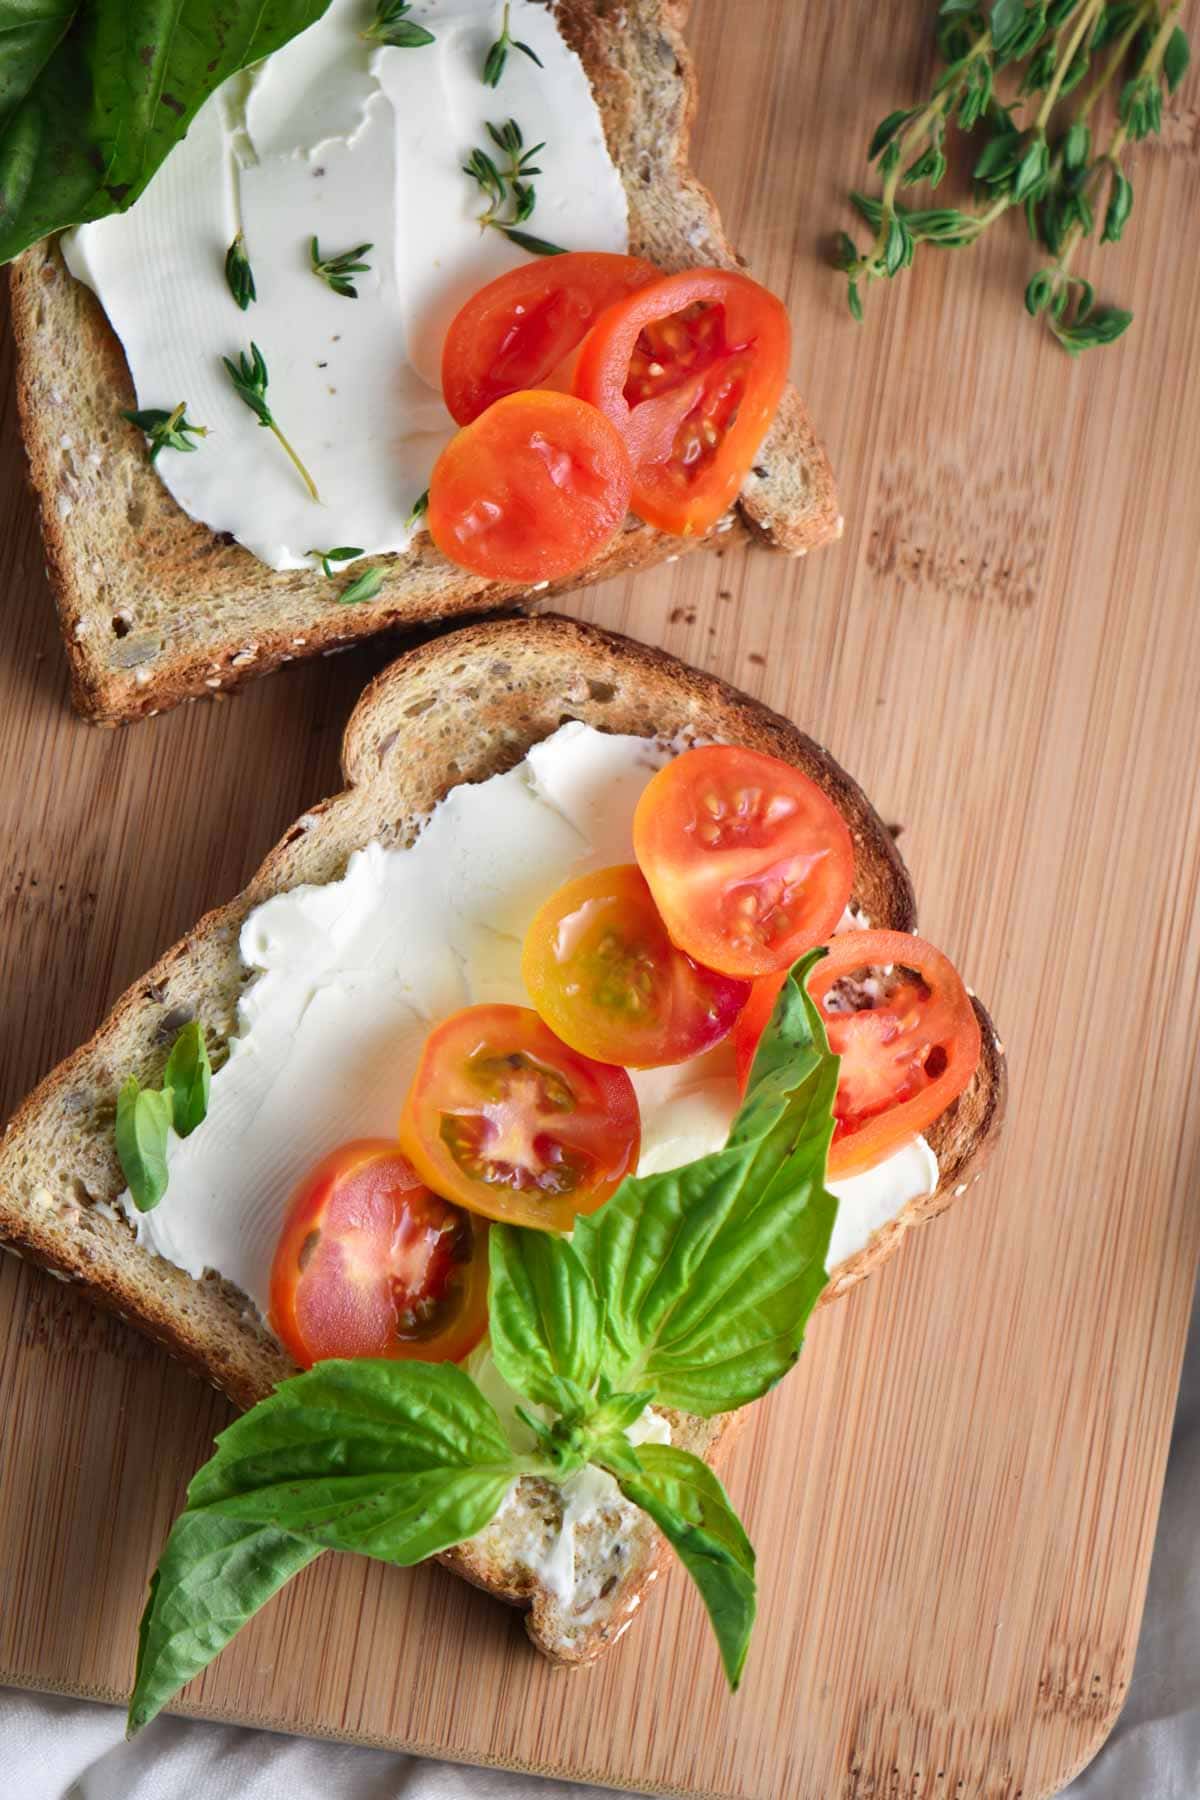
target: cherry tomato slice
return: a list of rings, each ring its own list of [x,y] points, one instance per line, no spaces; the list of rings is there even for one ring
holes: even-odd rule
[[[772,422],[787,378],[791,343],[787,312],[777,298],[745,275],[720,269],[699,269],[661,278],[607,308],[586,338],[575,369],[574,392],[601,409],[625,435],[634,467],[633,510],[648,523],[676,535],[703,535],[732,504]]]
[[[745,1094],[750,1072],[759,1041],[772,1013],[788,972],[784,969],[761,977],[752,982],[749,996],[732,1029],[732,1039],[739,1092]]]
[[[616,428],[594,408],[567,394],[531,389],[505,396],[456,434],[437,459],[429,486],[428,524],[436,546],[452,562],[491,579],[530,582],[560,578],[588,564],[613,537],[628,513],[632,476],[628,453]]]
[[[683,1062],[711,1048],[728,1033],[749,992],[749,984],[704,968],[671,943],[644,877],[635,865],[622,865],[577,878],[561,887],[537,914],[524,941],[523,977],[538,1013],[563,1041],[587,1056],[637,1069]]]
[[[269,1320],[296,1363],[306,1367],[326,1357],[412,1358],[431,1361],[462,1360],[482,1337],[487,1325],[488,1262],[485,1225],[424,1187],[395,1140],[367,1139],[346,1143],[329,1153],[298,1186],[291,1199],[271,1271]]]
[[[652,264],[632,256],[601,252],[574,252],[527,262],[486,285],[467,301],[451,323],[442,350],[442,385],[446,405],[457,424],[469,424],[496,400],[518,390],[551,387],[570,392],[575,353],[594,322],[607,307],[660,276]]]
[[[930,1126],[967,1086],[980,1060],[981,1034],[974,1008],[960,976],[946,957],[926,940],[906,933],[867,931],[838,933],[809,979],[809,992],[822,1013],[832,1049],[842,1058],[835,1107],[835,1131],[829,1159],[829,1175],[848,1174],[873,1165]]]
[[[427,1040],[400,1121],[400,1143],[421,1176],[439,1192],[472,1211],[520,1225],[568,1231],[576,1214],[594,1212],[636,1166],[640,1143],[640,1119],[635,1093],[626,1071],[582,1056],[558,1039],[531,1008],[485,1004],[464,1009],[436,1027]]]
[[[635,853],[673,942],[706,967],[744,978],[788,968],[805,949],[829,938],[850,897],[854,871],[853,843],[841,814],[819,786],[795,767],[769,755],[737,746],[708,746],[686,751],[664,766],[645,788],[633,819]]]

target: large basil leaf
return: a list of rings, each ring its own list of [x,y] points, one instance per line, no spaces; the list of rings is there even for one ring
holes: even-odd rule
[[[490,1230],[489,1321],[493,1356],[502,1378],[526,1398],[565,1414],[584,1405],[598,1375],[602,1344],[602,1313],[592,1278],[569,1242],[549,1233],[495,1225]]]
[[[642,1470],[636,1475],[613,1470],[624,1494],[653,1519],[672,1545],[699,1590],[714,1629],[730,1689],[738,1689],[756,1610],[755,1553],[719,1479],[701,1459],[674,1446],[646,1444],[636,1450]]]
[[[189,1485],[187,1507],[172,1530],[144,1612],[129,1728],[138,1729],[207,1662],[284,1582],[326,1547],[351,1549],[406,1567],[473,1535],[493,1518],[519,1468],[494,1410],[465,1373],[452,1364],[363,1360],[326,1362],[286,1382],[221,1434],[215,1454]]]
[[[76,6],[38,5],[37,0],[0,0],[0,261],[7,261],[52,231],[124,210],[137,198],[211,93],[227,78],[289,41],[325,13],[330,0],[81,0]]]
[[[239,1629],[293,1576],[320,1554],[322,1549],[273,1526],[187,1510],[177,1519],[150,1585],[149,1599],[141,1621],[135,1679],[127,1717],[131,1735],[152,1719],[174,1694],[222,1650]]]
[[[754,1065],[749,1090],[725,1149],[667,1173],[627,1180],[599,1212],[577,1222],[573,1242],[606,1306],[606,1350],[603,1372],[615,1388],[653,1391],[657,1403],[708,1415],[748,1403],[772,1387],[798,1359],[806,1321],[826,1281],[825,1262],[838,1204],[824,1184],[838,1066],[804,984],[817,953],[795,966],[781,994]]]

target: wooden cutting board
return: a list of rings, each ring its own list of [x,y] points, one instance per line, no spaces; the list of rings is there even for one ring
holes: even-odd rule
[[[844,543],[798,564],[756,553],[694,559],[577,597],[577,610],[722,673],[795,718],[839,755],[902,833],[927,926],[989,999],[1011,1054],[1013,1102],[1003,1151],[967,1199],[854,1296],[817,1318],[798,1372],[752,1418],[727,1474],[761,1556],[762,1611],[742,1695],[727,1698],[697,1599],[674,1577],[602,1667],[568,1679],[536,1658],[512,1615],[436,1568],[407,1573],[329,1556],[271,1606],[184,1698],[194,1713],[665,1792],[756,1800],[1029,1800],[1053,1792],[1096,1750],[1121,1704],[1132,1666],[1200,1237],[1196,1026],[1200,995],[1200,313],[1184,235],[1200,204],[1198,83],[1171,105],[1163,142],[1138,153],[1136,209],[1126,245],[1099,258],[1104,285],[1139,313],[1126,342],[1072,364],[1020,311],[1032,254],[1017,229],[971,255],[929,256],[853,325],[818,253],[875,120],[925,77],[929,5],[698,0],[692,36],[703,82],[698,162],[759,274],[787,296],[797,327],[796,371],[836,461],[847,522]],[[5,371],[0,553],[7,584],[0,644],[0,1114],[97,1023],[109,1001],[204,909],[234,893],[294,815],[338,786],[339,734],[357,693],[389,652],[377,645],[118,734],[95,732],[72,717]],[[229,1415],[225,1404],[125,1326],[7,1257],[0,1286],[0,1680],[116,1700],[128,1690],[143,1587],[192,1471]]]

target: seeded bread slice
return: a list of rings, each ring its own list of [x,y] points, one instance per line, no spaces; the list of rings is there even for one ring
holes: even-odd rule
[[[119,415],[134,402],[121,346],[91,292],[69,276],[55,243],[27,251],[11,269],[11,311],[18,352],[17,393],[32,480],[39,498],[49,574],[71,667],[74,704],[87,718],[109,725],[140,718],[381,630],[534,604],[535,596],[519,586],[486,582],[448,564],[423,533],[406,553],[377,559],[385,580],[378,600],[346,607],[320,571],[273,572],[225,534],[217,536],[182,512],[149,465],[142,436]],[[690,174],[687,155],[697,87],[681,34],[689,0],[552,0],[561,31],[585,65],[629,200],[630,248],[669,271],[700,264],[739,267],[711,195]],[[840,524],[831,471],[798,395],[790,389],[737,506],[702,541],[668,537],[633,519],[584,574],[553,585],[559,591],[653,564],[684,550],[754,536],[774,547],[798,554],[837,537]]]
[[[313,807],[290,829],[242,894],[206,917],[121,998],[93,1038],[48,1076],[0,1136],[0,1241],[68,1279],[160,1341],[244,1407],[256,1401],[293,1367],[239,1292],[213,1276],[198,1281],[142,1248],[113,1204],[124,1187],[112,1138],[116,1091],[129,1072],[157,1083],[169,1045],[184,1020],[199,1016],[219,1056],[232,1031],[245,976],[238,954],[238,931],[251,908],[298,883],[336,880],[353,852],[371,840],[407,844],[448,789],[505,771],[568,718],[602,729],[668,738],[713,737],[767,751],[803,769],[828,792],[852,830],[856,861],[855,902],[876,926],[909,931],[916,922],[912,887],[893,840],[859,788],[828,754],[791,724],[713,677],[631,641],[556,615],[471,624],[408,652],[371,683],[351,717],[343,745],[346,791]],[[465,1577],[528,1609],[529,1632],[540,1649],[561,1662],[591,1661],[620,1633],[657,1571],[663,1545],[644,1515],[614,1509],[578,1534],[574,1598],[566,1605],[530,1572],[531,1549],[549,1543],[561,1519],[562,1497],[545,1483],[525,1482],[501,1519],[445,1559]],[[942,1175],[936,1194],[913,1203],[837,1271],[822,1300],[844,1292],[895,1251],[905,1232],[963,1193],[996,1135],[1006,1093],[1002,1051],[981,1006],[984,1054],[974,1082],[929,1132]],[[727,1421],[675,1417],[673,1441],[712,1454]]]

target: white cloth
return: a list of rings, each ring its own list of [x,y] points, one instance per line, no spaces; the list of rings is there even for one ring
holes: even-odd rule
[[[421,1760],[412,1757],[179,1719],[160,1718],[129,1745],[123,1740],[123,1715],[108,1706],[0,1689],[0,1792],[17,1800],[426,1800],[602,1800],[601,1789]],[[1066,1793],[1066,1800],[1195,1800],[1200,1791],[1200,1560],[1194,1554],[1200,1522],[1200,1300],[1193,1319],[1142,1634],[1128,1702],[1107,1745]]]

